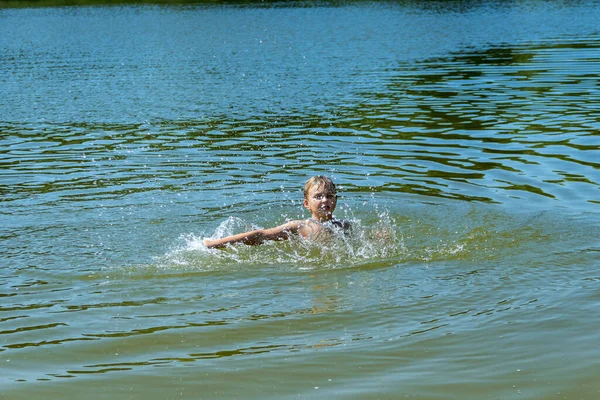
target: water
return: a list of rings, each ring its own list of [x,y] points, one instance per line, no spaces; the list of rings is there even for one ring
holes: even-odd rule
[[[410,1],[331,4],[285,3],[233,5],[176,4],[0,8],[0,244],[0,397],[8,399],[54,398],[133,399],[233,398],[452,399],[596,399],[600,395],[597,309],[599,305],[599,114],[600,6],[591,1],[521,2],[453,2]],[[331,175],[340,189],[337,216],[354,222],[354,236],[311,244],[299,240],[217,251],[205,250],[201,239],[307,217],[302,205],[302,183],[313,174]]]

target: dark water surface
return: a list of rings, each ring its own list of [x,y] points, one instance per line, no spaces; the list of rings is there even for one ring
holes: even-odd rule
[[[238,5],[191,4],[0,8],[0,399],[58,398],[63,399],[335,398],[346,399],[600,399],[600,321],[596,316],[600,303],[599,129],[600,125],[600,5],[593,1],[406,2],[284,3]],[[201,240],[306,216],[300,187],[313,174],[330,175],[340,188],[337,216],[354,222],[354,235],[321,243],[287,242],[209,252]]]

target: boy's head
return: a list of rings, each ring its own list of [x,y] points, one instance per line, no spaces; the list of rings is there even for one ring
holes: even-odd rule
[[[314,176],[308,179],[305,184],[304,189],[304,199],[308,198],[310,190],[314,188],[319,188],[323,190],[331,193],[336,194],[336,187],[332,180],[326,176],[318,175],[319,176]]]
[[[304,187],[304,205],[311,213],[313,218],[319,221],[328,221],[332,219],[332,214],[335,209],[337,201],[336,186],[330,178],[323,176],[315,176],[309,179],[308,179]]]

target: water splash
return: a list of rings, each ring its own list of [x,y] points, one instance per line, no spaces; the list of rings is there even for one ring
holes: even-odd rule
[[[285,266],[305,270],[311,270],[317,268],[338,268],[352,266],[365,261],[399,257],[406,251],[399,226],[388,213],[381,213],[374,224],[367,224],[356,217],[349,220],[352,226],[351,232],[347,233],[334,229],[327,235],[321,236],[315,240],[308,240],[298,236],[283,242],[266,242],[259,246],[233,245],[221,250],[207,249],[202,240],[208,237],[213,239],[220,238],[260,227],[238,217],[230,217],[219,224],[212,234],[206,235],[187,234],[179,238],[183,242],[156,261],[165,268],[193,268],[201,270],[221,270],[241,265],[248,266]]]

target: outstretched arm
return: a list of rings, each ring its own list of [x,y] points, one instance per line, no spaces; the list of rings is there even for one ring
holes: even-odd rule
[[[205,239],[203,242],[207,248],[222,248],[229,244],[240,243],[248,245],[257,245],[269,240],[286,240],[292,235],[297,234],[301,225],[305,222],[303,221],[292,221],[274,228],[266,229],[260,229],[238,234],[215,240]]]

